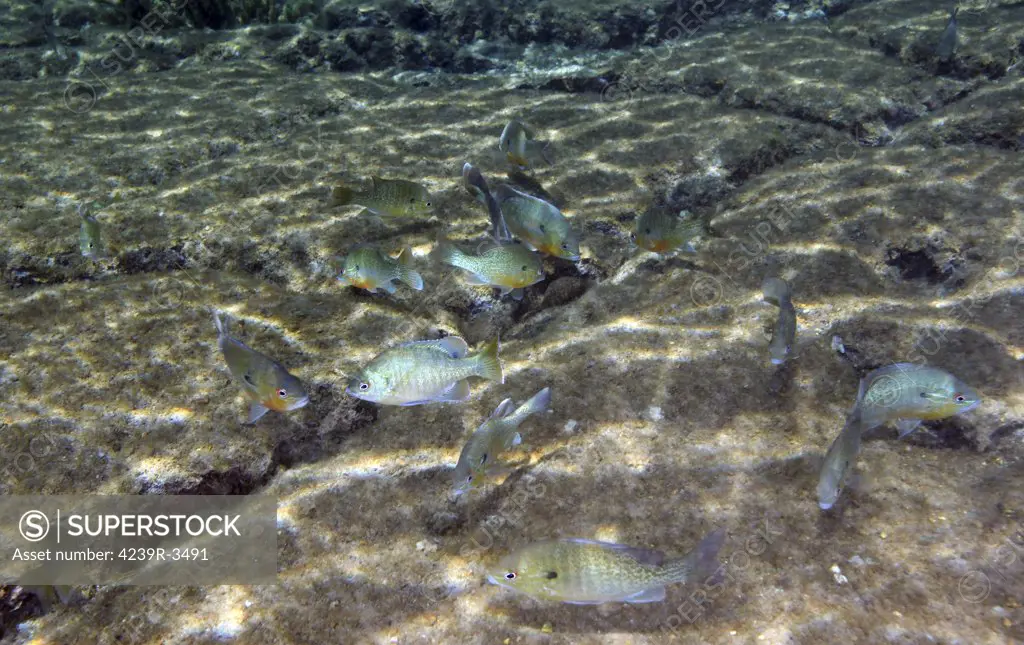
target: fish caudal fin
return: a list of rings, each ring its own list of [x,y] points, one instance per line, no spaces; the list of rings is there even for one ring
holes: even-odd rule
[[[351,204],[355,196],[355,192],[347,186],[339,185],[332,190],[332,206],[337,206]]]
[[[551,400],[550,388],[546,387],[537,393],[518,407],[515,412],[517,416],[521,415],[524,417],[536,413],[546,412],[549,408]]]
[[[664,571],[666,582],[702,582],[712,576],[719,568],[718,555],[726,536],[726,531],[720,528],[713,531],[703,538],[699,544],[686,556],[678,560],[672,561],[664,565]]]
[[[789,285],[784,281],[778,278],[772,277],[765,279],[762,286],[764,300],[776,306],[782,307],[790,302],[791,294]]]
[[[437,245],[431,255],[436,261],[461,268],[462,262],[466,257],[464,253],[448,240],[442,237],[438,240]]]
[[[476,358],[478,366],[477,376],[500,383],[504,384],[504,378],[498,354],[499,352],[499,340],[496,338],[482,348]]]
[[[411,262],[412,252],[411,247],[406,246],[398,257],[399,267],[399,274],[398,279],[414,289],[420,291],[424,289],[424,284],[421,275],[411,267]]]
[[[221,319],[218,312],[214,309],[210,308],[213,315],[216,328],[220,337],[224,337],[228,336],[227,330],[226,326]]]

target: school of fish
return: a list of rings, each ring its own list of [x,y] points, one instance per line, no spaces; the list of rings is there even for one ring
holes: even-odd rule
[[[645,603],[664,600],[666,586],[709,579],[718,569],[718,554],[726,537],[723,529],[715,529],[684,557],[668,560],[659,552],[580,537],[542,540],[508,554],[489,570],[489,582],[538,599],[580,604],[612,602]],[[490,240],[470,253],[441,236],[429,257],[461,271],[469,284],[497,288],[500,297],[523,298],[523,290],[546,279],[544,256],[571,262],[581,259],[579,232],[538,184],[537,196],[500,182],[492,187],[478,167],[464,163],[461,183],[472,198],[487,208]],[[820,510],[831,510],[837,503],[860,454],[864,433],[893,421],[902,439],[925,421],[936,421],[967,412],[981,404],[981,394],[941,368],[911,363],[895,363],[872,370],[860,380],[858,394],[837,437],[824,455],[816,493]],[[388,347],[348,378],[346,394],[385,407],[461,403],[471,398],[470,378],[504,384],[497,337],[471,353],[464,339],[452,335],[438,340],[412,340]],[[231,336],[219,312],[213,311],[217,343],[231,377],[249,404],[247,423],[257,423],[267,412],[290,413],[309,404],[307,386],[282,364]],[[452,492],[456,497],[479,489],[502,468],[502,455],[522,443],[520,427],[532,417],[551,411],[552,391],[547,386],[517,406],[507,397],[467,439],[452,471]],[[337,280],[341,285],[388,295],[396,294],[398,282],[418,292],[425,289],[421,274],[413,268],[413,251],[407,246],[394,255],[374,245],[356,244],[345,254]],[[332,190],[332,206],[360,206],[379,216],[404,217],[430,214],[433,199],[427,188],[413,181],[372,176],[363,188],[341,185]],[[661,254],[698,252],[692,242],[706,233],[702,222],[652,207],[636,218],[631,238],[640,250]],[[779,310],[765,351],[771,364],[780,366],[794,359],[799,319],[789,283],[773,275],[762,282],[763,299]],[[497,146],[517,172],[551,161],[550,143],[536,140],[531,129],[514,119],[503,129]],[[105,256],[100,221],[80,207],[80,254],[94,261]],[[942,57],[952,56],[956,46],[956,10],[936,52]]]

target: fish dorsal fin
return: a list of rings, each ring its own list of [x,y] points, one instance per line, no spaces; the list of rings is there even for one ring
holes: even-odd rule
[[[464,358],[468,352],[468,346],[462,338],[455,336],[449,336],[439,340],[413,341],[407,343],[403,343],[400,347],[407,347],[416,346],[428,348],[432,348],[443,351],[451,358]]]
[[[400,265],[405,266],[409,266],[411,263],[412,250],[410,245],[406,245],[401,251],[397,258],[396,258]]]
[[[514,410],[512,399],[507,398],[501,402],[490,416],[489,419],[503,418],[511,414]]]
[[[872,383],[882,377],[915,372],[920,370],[923,366],[913,363],[895,363],[887,366],[875,369],[866,376]]]
[[[665,555],[661,551],[630,546],[614,543],[598,541],[580,538],[567,538],[562,541],[579,544],[586,544],[598,546],[621,553],[630,557],[640,563],[651,566],[661,566],[665,560]]]

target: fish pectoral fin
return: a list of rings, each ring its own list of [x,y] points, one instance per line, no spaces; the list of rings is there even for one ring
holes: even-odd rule
[[[380,286],[383,290],[389,294],[393,294],[397,292],[397,287],[391,282],[387,282]]]
[[[511,289],[511,294],[513,299],[517,301],[521,301],[524,297],[524,293],[523,289],[519,288]]]
[[[516,432],[513,437],[511,441],[510,446],[519,446],[522,442],[522,438],[520,433]]]
[[[913,419],[901,418],[896,421],[896,426],[899,433],[899,438],[903,438],[911,433],[921,425],[922,421],[919,419]]]
[[[478,274],[470,272],[465,273],[465,279],[468,284],[478,286],[487,286],[491,283],[487,280]]]
[[[467,381],[463,380],[455,383],[436,398],[435,401],[440,402],[460,402],[469,398],[470,394],[470,389]]]
[[[270,409],[259,403],[253,402],[250,407],[248,419],[248,423],[254,423],[264,416]]]
[[[666,591],[664,586],[660,586],[645,590],[622,599],[622,601],[629,603],[647,603],[664,601],[666,597]]]

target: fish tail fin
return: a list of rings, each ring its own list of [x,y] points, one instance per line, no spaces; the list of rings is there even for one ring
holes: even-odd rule
[[[219,336],[227,336],[228,334],[226,325],[221,319],[217,310],[211,308],[211,312],[213,315],[216,328],[218,332]]]
[[[342,185],[338,185],[332,191],[332,206],[346,205],[352,203],[355,197],[355,192],[352,188]]]
[[[765,279],[762,286],[764,300],[778,307],[782,307],[790,302],[791,294],[789,285],[784,281],[778,278],[770,277]]]
[[[677,231],[687,239],[694,237],[700,236],[705,234],[705,228],[703,222],[697,218],[685,219],[678,224]]]
[[[719,569],[718,555],[726,536],[726,531],[720,527],[707,534],[695,548],[683,558],[666,563],[663,568],[666,582],[701,582],[713,576]]]
[[[478,368],[477,375],[483,378],[504,384],[504,378],[499,358],[499,339],[495,338],[482,348],[476,357]]]
[[[399,280],[403,282],[412,288],[419,291],[423,290],[424,284],[421,275],[416,270],[411,267],[411,261],[412,251],[410,246],[405,246],[397,259],[399,263]]]
[[[438,239],[437,244],[431,255],[437,261],[444,264],[460,267],[462,263],[461,261],[466,257],[462,251],[451,242],[442,236]]]
[[[525,417],[535,413],[542,413],[549,409],[551,399],[550,388],[546,387],[519,406],[514,413],[515,415]]]

